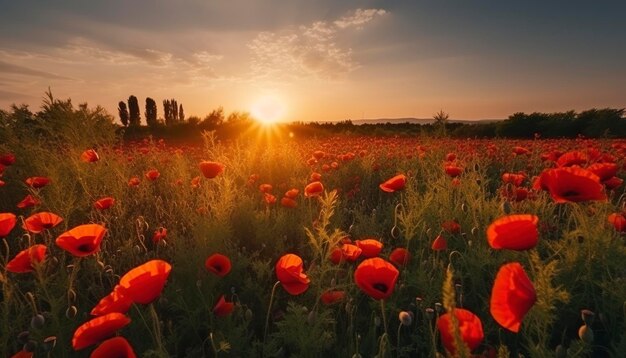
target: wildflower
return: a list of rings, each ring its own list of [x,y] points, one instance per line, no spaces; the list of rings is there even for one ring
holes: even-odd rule
[[[303,271],[303,261],[299,256],[292,254],[286,254],[280,258],[276,264],[275,269],[276,275],[285,290],[292,295],[298,295],[304,292],[308,289],[310,281],[306,274]]]
[[[442,235],[438,235],[433,241],[431,245],[431,249],[435,251],[443,251],[447,249],[447,242],[444,236]]]
[[[151,169],[145,173],[145,177],[151,181],[155,181],[160,176],[160,172],[156,169]]]
[[[449,220],[442,223],[441,226],[444,230],[451,234],[457,234],[460,232],[461,228],[460,224],[454,220]]]
[[[345,291],[339,290],[328,290],[323,293],[320,298],[323,304],[326,305],[331,305],[340,302],[344,300],[346,295]]]
[[[32,233],[37,234],[47,229],[53,228],[63,221],[61,217],[53,213],[49,212],[40,212],[30,216],[24,220],[24,229]]]
[[[205,266],[207,270],[211,272],[220,277],[225,277],[231,270],[232,265],[230,260],[227,256],[217,253],[215,253],[208,257],[205,262]]]
[[[206,178],[211,179],[215,178],[219,175],[224,171],[225,167],[224,165],[218,162],[210,161],[201,161],[199,165],[199,168],[202,173]]]
[[[30,177],[25,180],[26,184],[31,187],[37,189],[41,188],[45,186],[50,183],[50,179],[46,177]]]
[[[130,178],[128,184],[131,187],[138,186],[140,184],[140,180],[139,178],[135,176]]]
[[[491,294],[490,311],[495,321],[505,328],[515,333],[519,332],[522,320],[528,311],[534,304],[536,300],[536,293],[532,283],[519,263],[513,262],[502,266],[497,273]]]
[[[387,192],[393,192],[397,191],[402,190],[405,188],[406,182],[406,176],[403,174],[399,174],[389,179],[383,183],[380,184],[379,187],[382,191]]]
[[[225,297],[224,295],[221,295],[218,301],[215,305],[212,310],[213,314],[218,317],[223,317],[228,315],[231,314],[234,308],[234,303],[230,302],[226,302]]]
[[[349,262],[354,262],[360,257],[362,253],[362,249],[356,245],[345,243],[347,244],[342,244],[341,249],[342,258]]]
[[[308,198],[310,197],[314,197],[319,196],[323,193],[324,189],[323,185],[322,183],[318,181],[314,181],[307,185],[304,190],[304,196]]]
[[[292,199],[296,199],[299,194],[299,190],[295,188],[289,190],[283,195],[287,198]]]
[[[287,197],[283,197],[280,202],[283,207],[289,208],[293,208],[297,207],[297,203],[294,199]]]
[[[98,154],[95,150],[91,149],[87,149],[89,150],[85,150],[81,155],[80,159],[84,162],[95,162],[99,160],[100,158]]]
[[[576,167],[560,167],[562,168],[548,169],[543,171],[534,184],[534,189],[541,189],[549,191],[551,196],[556,203],[591,201],[606,201],[606,195],[603,191],[603,187],[598,176],[587,170]]]
[[[369,238],[362,240],[356,240],[356,244],[362,251],[362,255],[367,258],[375,257],[379,255],[383,247],[382,243],[375,239]]]
[[[380,258],[376,257],[364,260],[356,269],[354,273],[354,278],[357,285],[364,293],[377,300],[385,299],[391,296],[395,287],[395,285],[399,275],[399,271],[390,263]]]
[[[91,315],[95,316],[99,316],[114,312],[125,314],[130,308],[133,302],[128,295],[125,288],[119,285],[116,285],[110,294],[101,299],[97,305],[90,311]]]
[[[104,341],[91,353],[90,358],[136,358],[136,354],[134,353],[133,349],[129,343],[124,337],[118,336]]]
[[[34,269],[33,265],[39,264],[45,259],[47,248],[45,245],[38,244],[30,247],[20,252],[11,260],[7,263],[6,268],[7,271],[15,273],[23,273],[32,272]]]
[[[34,198],[32,195],[28,194],[24,199],[17,204],[18,208],[22,209],[38,205],[41,203],[39,199]]]
[[[85,257],[99,251],[101,242],[107,231],[103,226],[96,224],[87,224],[78,226],[60,235],[56,240],[56,245],[69,252],[76,257]]]
[[[470,350],[470,351],[475,349],[479,346],[483,339],[484,335],[481,321],[477,316],[468,310],[460,308],[455,308],[452,312],[448,312],[440,316],[437,321],[437,327],[441,336],[442,343],[448,352],[453,356],[455,356],[458,349],[455,343],[453,331],[452,315],[453,313],[457,321],[461,338]]]
[[[72,340],[72,348],[77,351],[97,343],[106,338],[111,336],[118,330],[129,324],[131,320],[123,314],[114,312],[95,318],[78,327],[74,333]]]
[[[12,230],[16,224],[16,216],[12,213],[0,213],[0,238],[6,237]]]
[[[395,248],[391,253],[389,257],[389,261],[399,267],[403,267],[407,265],[409,261],[411,256],[407,249],[403,248]]]
[[[491,247],[495,249],[505,249],[521,251],[531,249],[537,245],[539,233],[537,227],[538,221],[538,217],[534,215],[524,214],[522,215],[510,215],[502,217],[494,221],[487,229],[487,239]]]
[[[94,202],[94,207],[99,210],[104,210],[108,209],[115,204],[115,199],[111,197],[104,197]]]
[[[455,178],[461,175],[463,171],[463,170],[461,167],[454,165],[449,164],[451,165],[446,165],[444,168],[445,173],[449,176],[453,178]]]
[[[121,277],[119,284],[126,289],[128,296],[133,302],[143,304],[149,304],[159,297],[163,289],[171,271],[171,265],[163,260],[151,260],[130,270],[126,274]]]
[[[154,231],[152,238],[153,243],[157,244],[159,242],[167,237],[167,229],[163,227],[162,227]]]
[[[10,153],[6,153],[8,154],[4,154],[0,155],[0,164],[6,166],[10,166],[15,163],[16,158],[14,154]]]
[[[616,231],[622,233],[626,232],[626,218],[623,214],[619,213],[613,213],[608,216],[608,222],[613,225]]]

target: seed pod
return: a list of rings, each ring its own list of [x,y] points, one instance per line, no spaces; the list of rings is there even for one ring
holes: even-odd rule
[[[330,287],[332,288],[336,286],[336,279],[334,278],[332,278],[330,283]]]
[[[416,297],[415,300],[417,307],[420,308],[422,307],[423,299],[420,297]]]
[[[431,307],[425,309],[425,314],[428,319],[431,320],[434,318],[434,311]]]
[[[505,200],[501,205],[501,210],[507,215],[511,213],[512,209],[510,202],[507,200]]]
[[[435,309],[438,314],[441,314],[443,310],[443,307],[441,303],[437,302],[436,304],[435,302]]]
[[[43,346],[44,350],[48,352],[50,351],[56,346],[57,338],[56,336],[50,336],[46,338],[45,338],[43,342]]]
[[[313,325],[315,323],[316,315],[315,311],[310,311],[307,318],[307,321],[309,325]]]
[[[33,329],[39,329],[43,327],[45,323],[45,319],[43,315],[39,314],[37,314],[31,318],[31,322],[30,324]]]

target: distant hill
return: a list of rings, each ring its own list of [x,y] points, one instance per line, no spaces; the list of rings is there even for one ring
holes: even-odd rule
[[[352,123],[356,125],[367,124],[380,124],[389,123],[393,124],[402,123],[406,123],[406,122],[423,125],[428,124],[433,124],[435,121],[431,118],[418,118],[409,117],[405,118],[388,118],[368,119],[364,119],[352,120]],[[505,119],[493,119],[471,120],[451,119],[446,122],[451,123],[476,124],[482,124],[496,122],[504,120]]]

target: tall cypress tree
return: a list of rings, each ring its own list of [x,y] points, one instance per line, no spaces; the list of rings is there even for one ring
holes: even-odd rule
[[[134,127],[139,127],[141,118],[140,115],[140,111],[138,102],[137,98],[133,95],[131,95],[128,100],[129,116],[129,126]]]
[[[178,115],[179,113],[179,120],[180,122],[184,122],[185,118],[182,102],[179,106]]]
[[[170,101],[166,99],[164,101],[163,99],[164,112],[164,116],[166,125],[169,126],[172,124],[171,108]]]
[[[124,127],[128,126],[129,120],[129,113],[125,102],[124,101],[120,101],[118,105],[118,111],[120,119],[121,122]]]
[[[157,123],[157,107],[156,103],[151,97],[146,98],[145,116],[147,125],[152,128],[156,127]]]
[[[177,121],[178,123],[178,105],[176,100],[174,99],[172,99],[170,103],[171,103],[172,109],[172,122],[176,123]]]

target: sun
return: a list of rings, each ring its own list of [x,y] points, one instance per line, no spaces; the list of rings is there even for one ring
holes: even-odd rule
[[[251,116],[262,124],[273,124],[282,120],[283,120],[286,112],[286,107],[283,101],[279,97],[274,95],[270,96],[269,95],[258,98],[251,106],[250,109]]]

